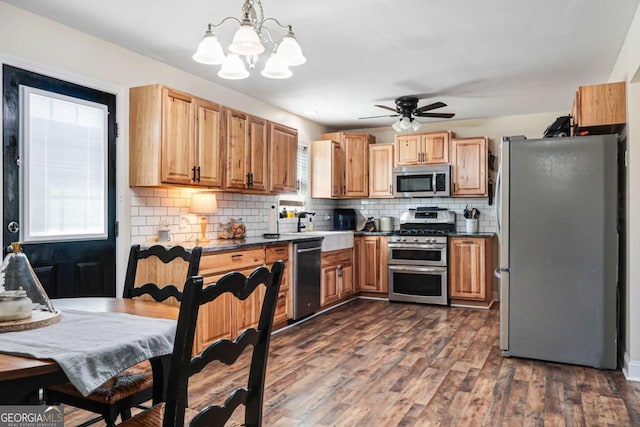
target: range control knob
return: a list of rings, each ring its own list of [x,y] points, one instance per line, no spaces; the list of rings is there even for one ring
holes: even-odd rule
[[[419,241],[418,237],[414,237],[414,242],[418,242]]]
[[[404,237],[399,239],[401,240],[399,241],[403,242],[406,242],[406,238]]]

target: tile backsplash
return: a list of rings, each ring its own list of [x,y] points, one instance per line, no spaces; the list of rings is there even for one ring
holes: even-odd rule
[[[465,223],[463,213],[465,206],[469,205],[469,209],[476,208],[480,211],[479,220],[479,232],[486,233],[497,233],[497,225],[495,213],[495,204],[490,206],[488,203],[488,198],[401,198],[397,199],[367,199],[341,200],[338,207],[345,208],[352,208],[358,210],[366,217],[371,217],[378,218],[382,216],[391,216],[395,217],[395,228],[399,229],[398,219],[401,212],[413,208],[424,206],[435,206],[451,210],[456,213],[456,230],[460,232],[465,232]]]
[[[199,236],[200,230],[198,215],[189,213],[191,194],[201,190],[176,188],[160,188],[132,187],[131,192],[131,244],[142,244],[156,237],[161,223],[168,224],[172,241],[180,242],[193,241]],[[246,226],[247,237],[259,236],[268,231],[268,217],[271,206],[278,206],[278,196],[226,193],[217,193],[217,214],[208,215],[207,238],[215,239],[219,223],[226,223],[232,218],[241,218]],[[313,222],[316,230],[331,229],[333,221],[325,219],[332,214],[332,209],[337,206],[337,201],[329,200],[311,199],[306,210],[316,212]],[[279,219],[279,228],[281,233],[296,231],[297,219]],[[304,219],[303,223],[308,224],[308,219]]]

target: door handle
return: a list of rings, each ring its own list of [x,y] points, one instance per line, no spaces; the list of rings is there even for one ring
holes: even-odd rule
[[[195,183],[196,179],[196,166],[193,166],[192,171],[192,179]]]
[[[19,223],[15,221],[11,221],[7,226],[8,231],[11,233],[17,233],[20,229]]]
[[[201,180],[201,168],[199,165],[196,170],[197,172],[197,181],[200,182]]]

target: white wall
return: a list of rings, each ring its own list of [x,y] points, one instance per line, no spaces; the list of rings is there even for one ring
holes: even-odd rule
[[[120,262],[118,266],[118,285],[122,286],[130,238],[128,231],[130,227],[130,204],[131,192],[128,186],[128,88],[136,86],[155,83],[162,83],[207,99],[298,129],[300,141],[309,141],[317,138],[326,128],[301,117],[286,112],[263,102],[162,63],[10,5],[0,1],[0,62],[5,63],[117,94],[117,120],[120,124],[121,136],[118,141],[117,157],[118,169],[118,200],[117,215],[123,235],[118,240],[117,258]]]
[[[636,13],[617,61],[610,77],[610,81],[627,81],[627,141],[628,147],[627,164],[627,242],[626,275],[627,279],[625,309],[625,341],[626,349],[624,370],[626,376],[640,381],[640,265],[638,261],[640,257],[640,222],[634,221],[635,214],[640,208],[640,7]]]

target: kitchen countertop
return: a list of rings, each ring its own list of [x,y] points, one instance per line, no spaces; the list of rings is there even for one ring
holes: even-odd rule
[[[453,233],[449,233],[448,236],[451,237],[465,237],[474,238],[472,237],[481,238],[485,238],[492,237],[496,235],[495,233],[473,233],[459,232],[455,232]]]
[[[475,233],[457,232],[448,233],[448,237],[478,237],[482,238],[493,237],[496,233]],[[364,231],[355,231],[353,236],[389,236],[394,234],[394,232],[384,232],[376,231],[372,232]]]
[[[320,240],[324,238],[318,235],[310,236],[305,236],[303,232],[300,236],[293,236],[290,234],[283,234],[280,238],[274,239],[269,239],[262,237],[248,237],[244,239],[232,240],[211,240],[209,244],[200,245],[203,253],[232,250],[237,249],[245,249],[256,246],[268,246],[286,243]],[[186,249],[191,249],[197,245],[195,241],[183,242],[163,242],[147,241],[141,246],[145,249],[151,246],[159,244],[168,247],[178,245],[182,246]]]
[[[394,234],[394,232],[373,231],[354,231],[354,236],[370,236],[368,235],[375,236],[389,236]]]

